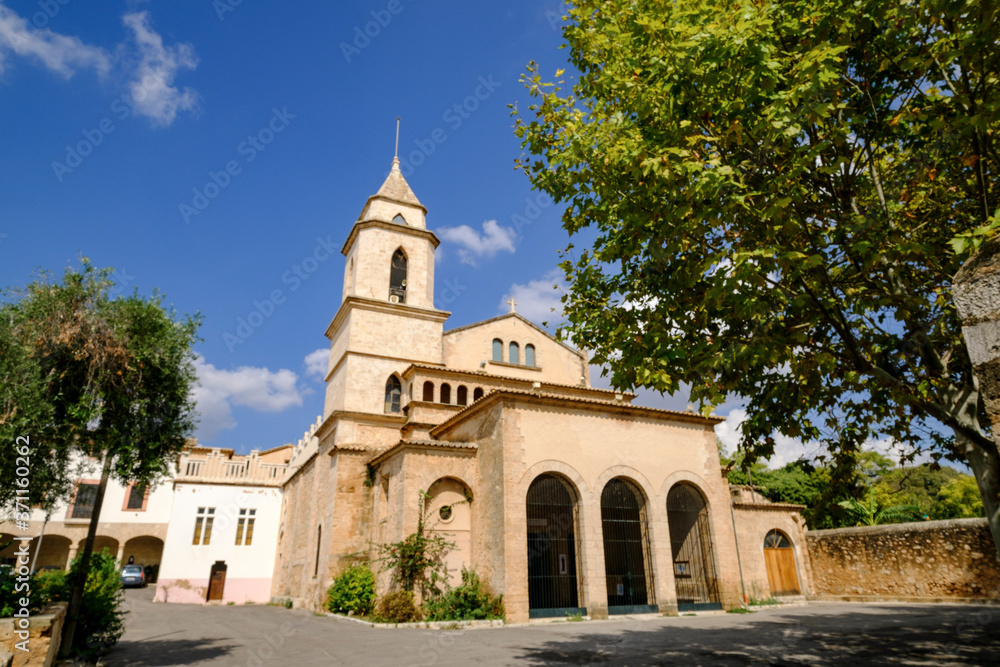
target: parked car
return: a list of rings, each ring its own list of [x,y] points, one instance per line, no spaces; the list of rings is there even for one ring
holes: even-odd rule
[[[133,564],[123,566],[121,573],[121,583],[123,587],[136,586],[141,587],[145,587],[146,583],[146,577],[142,565]]]

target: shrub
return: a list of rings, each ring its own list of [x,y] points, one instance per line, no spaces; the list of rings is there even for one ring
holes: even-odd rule
[[[337,577],[328,591],[327,608],[332,613],[352,613],[356,615],[370,615],[375,600],[374,575],[370,568],[366,565],[352,565]]]
[[[28,590],[15,591],[18,582],[14,570],[5,568],[0,573],[0,617],[6,618],[11,616],[19,605],[18,601],[24,597],[29,597],[29,612],[33,614],[39,612],[51,602],[64,601],[68,600],[68,587],[66,583],[66,573],[61,571],[46,571],[38,573],[32,578]]]
[[[396,591],[380,598],[376,607],[375,620],[382,622],[401,623],[421,621],[423,617],[421,612],[415,604],[413,592],[407,591]]]
[[[471,620],[502,619],[504,615],[502,596],[493,596],[474,571],[462,569],[462,584],[449,590],[439,597],[426,601],[423,608],[429,621],[453,620]]]
[[[121,609],[124,598],[121,586],[120,568],[114,557],[106,550],[92,556],[73,645],[74,654],[88,658],[93,658],[104,653],[116,644],[124,632],[124,616],[126,612]],[[79,557],[73,560],[70,571],[70,576],[66,577],[66,599],[68,599],[74,577],[83,559]]]

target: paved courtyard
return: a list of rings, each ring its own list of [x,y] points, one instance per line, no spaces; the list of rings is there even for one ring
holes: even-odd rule
[[[418,629],[381,629],[295,610],[266,606],[196,606],[152,603],[153,588],[127,591],[130,612],[122,642],[104,659],[107,665],[167,666],[172,665],[244,665],[249,667],[315,665],[699,665],[1000,665],[1000,608],[974,605],[853,604],[825,603],[740,614],[548,624],[458,631]]]

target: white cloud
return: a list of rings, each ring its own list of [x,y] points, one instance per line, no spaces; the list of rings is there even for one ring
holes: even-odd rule
[[[66,78],[70,77],[79,69],[93,69],[103,76],[108,72],[114,59],[101,48],[86,45],[75,37],[62,35],[47,29],[38,29],[29,25],[28,21],[0,3],[0,74],[4,69],[4,57],[10,53],[39,60],[48,68]]]
[[[329,366],[330,350],[327,346],[316,350],[305,357],[306,374],[310,376],[316,376],[324,380]]]
[[[475,266],[477,260],[483,258],[490,259],[500,251],[515,252],[515,243],[517,236],[513,228],[500,226],[496,220],[488,220],[482,224],[483,233],[481,234],[468,225],[440,228],[436,230],[437,235],[444,241],[461,246],[458,252],[461,262]]]
[[[134,112],[149,117],[155,125],[166,126],[171,124],[179,111],[195,111],[199,97],[190,87],[181,90],[174,86],[174,80],[179,71],[196,69],[198,62],[193,46],[185,43],[165,46],[161,36],[152,29],[146,11],[123,15],[123,21],[131,34],[131,39],[111,51],[83,43],[78,37],[59,34],[47,28],[36,28],[0,1],[0,73],[4,72],[5,58],[12,54],[39,61],[48,69],[68,79],[80,70],[93,70],[104,77],[114,68],[126,81]]]
[[[214,440],[222,431],[236,427],[237,423],[232,414],[232,406],[248,407],[259,412],[280,412],[288,408],[302,405],[302,395],[297,386],[298,376],[293,372],[284,368],[273,372],[266,368],[250,367],[240,367],[234,370],[218,369],[199,355],[194,361],[199,383],[192,392],[201,418],[198,429],[198,438],[205,441]]]
[[[562,270],[554,269],[545,274],[538,280],[530,281],[527,285],[513,284],[508,292],[502,299],[498,311],[502,313],[509,312],[509,305],[505,302],[512,297],[517,303],[517,311],[529,320],[540,324],[545,321],[552,322],[562,318],[562,304],[560,300],[565,290]]]
[[[124,15],[123,21],[132,31],[141,59],[129,82],[129,88],[137,112],[147,116],[156,124],[165,126],[171,124],[180,110],[193,110],[197,107],[198,94],[190,88],[180,90],[172,85],[178,71],[186,69],[194,70],[199,62],[190,44],[178,44],[174,46],[164,46],[161,36],[151,29],[146,11]]]
[[[771,468],[779,468],[803,458],[812,460],[818,452],[813,444],[808,446],[800,440],[779,434],[774,434],[775,445],[773,455],[765,463]],[[716,436],[721,440],[730,454],[735,452],[741,437],[741,427],[747,416],[746,410],[742,408],[733,408],[728,414],[725,421],[715,427]]]

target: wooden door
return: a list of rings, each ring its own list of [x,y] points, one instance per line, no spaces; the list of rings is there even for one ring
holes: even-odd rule
[[[217,561],[212,565],[208,591],[208,601],[222,600],[223,596],[227,566],[223,561]]]
[[[765,539],[764,554],[768,578],[772,595],[800,595],[800,592],[793,551],[787,537],[778,531],[772,530]]]

